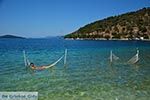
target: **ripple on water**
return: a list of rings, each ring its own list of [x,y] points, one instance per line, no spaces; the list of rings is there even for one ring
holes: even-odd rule
[[[39,100],[47,100],[51,99],[58,100],[68,100],[72,99],[72,100],[76,99],[83,100],[93,100],[97,99],[104,100],[149,100],[150,96],[150,73],[149,60],[148,56],[150,55],[150,49],[149,44],[145,44],[141,43],[135,42],[131,44],[130,42],[121,42],[117,43],[113,41],[108,42],[100,41],[89,41],[91,42],[86,41],[82,42],[83,41],[65,41],[68,48],[67,65],[65,68],[62,61],[58,64],[52,68],[47,70],[41,71],[32,71],[27,70],[24,66],[22,51],[23,49],[27,49],[27,54],[31,61],[38,65],[43,65],[51,63],[60,57],[64,52],[64,40],[36,40],[32,40],[27,41],[23,40],[21,46],[20,44],[18,48],[15,44],[11,49],[8,45],[6,50],[0,49],[0,54],[3,54],[0,58],[0,91],[39,91]],[[137,65],[130,65],[126,63],[130,57],[135,54],[137,45],[139,47],[140,53],[140,60]],[[109,54],[111,49],[120,57],[120,61],[116,61],[111,65],[109,62]],[[102,45],[106,43],[106,46]],[[113,46],[117,44],[117,47]],[[136,45],[132,45],[136,43]]]

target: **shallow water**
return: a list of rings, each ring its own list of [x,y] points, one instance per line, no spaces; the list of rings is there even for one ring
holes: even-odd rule
[[[89,41],[82,41],[64,40],[61,38],[52,38],[48,39],[1,39],[0,42],[0,91],[39,91],[39,100],[47,100],[51,99],[58,100],[67,100],[73,99],[78,100],[93,100],[97,99],[102,100],[149,100],[150,96],[150,42],[146,41]],[[47,70],[39,71],[32,71],[28,69],[24,66],[23,56],[22,51],[25,50],[29,59],[37,65],[46,65],[52,63],[64,54],[65,47],[68,49],[67,62],[67,66],[64,66],[62,61],[52,68]],[[131,57],[135,55],[137,47],[140,51],[140,60],[136,65],[131,65],[126,63]],[[112,50],[120,59],[112,64],[109,63],[109,59],[110,50]]]

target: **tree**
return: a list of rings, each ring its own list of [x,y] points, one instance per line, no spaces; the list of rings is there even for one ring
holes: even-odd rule
[[[147,32],[147,31],[146,27],[142,26],[140,28],[139,26],[139,31],[141,31],[143,33]]]
[[[115,26],[114,29],[115,32],[119,33],[119,30],[117,26]]]
[[[110,36],[109,35],[105,35],[104,38],[108,40],[110,39]]]

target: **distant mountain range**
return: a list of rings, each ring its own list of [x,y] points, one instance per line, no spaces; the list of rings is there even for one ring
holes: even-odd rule
[[[74,32],[66,35],[65,34],[64,38],[79,39],[105,39],[109,40],[110,39],[123,39],[127,40],[132,39],[150,39],[150,7],[146,8],[144,8],[134,12],[131,12],[116,16],[109,17],[105,19],[96,21],[92,23],[88,24],[83,27],[80,28]]]
[[[0,38],[15,38],[24,39],[26,38],[18,36],[10,35],[2,35],[4,36],[0,36]]]

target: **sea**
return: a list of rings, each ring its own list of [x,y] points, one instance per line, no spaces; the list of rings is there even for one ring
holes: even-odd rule
[[[150,96],[150,41],[122,41],[116,40],[112,41],[100,40],[66,40],[60,37],[53,37],[51,38],[27,39],[0,39],[0,92],[15,92],[19,91],[32,92],[38,92],[38,96],[39,100],[149,100]],[[48,65],[53,63],[63,55],[64,55],[65,49],[67,49],[66,63],[64,66],[64,59],[51,68],[43,70],[32,70],[28,67],[25,66],[24,61],[23,51],[26,51],[26,55],[31,62],[38,66]],[[136,64],[132,64],[128,63],[129,59],[130,59],[136,54],[137,48],[139,51],[139,60]],[[110,50],[120,59],[114,61],[110,64]]]

